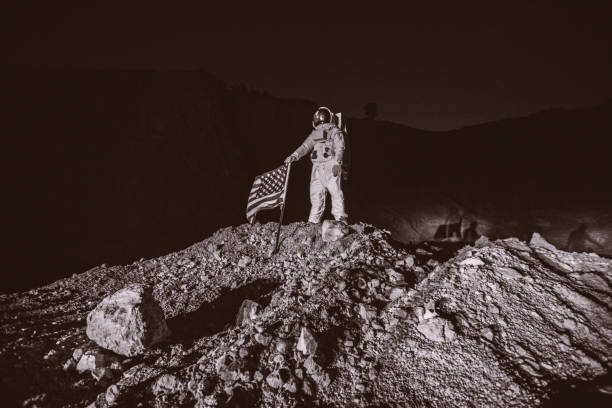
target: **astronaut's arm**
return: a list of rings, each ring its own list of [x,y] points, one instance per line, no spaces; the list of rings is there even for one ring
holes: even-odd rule
[[[335,155],[335,159],[337,163],[342,164],[345,148],[344,135],[342,131],[341,130],[337,130],[333,135],[334,147]]]
[[[303,157],[309,153],[313,148],[315,143],[314,140],[313,134],[311,133],[302,144],[302,145],[297,148],[291,155],[292,156],[297,160],[301,159]]]

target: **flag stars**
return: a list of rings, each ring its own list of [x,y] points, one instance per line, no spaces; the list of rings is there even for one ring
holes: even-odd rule
[[[263,176],[261,186],[258,191],[257,197],[262,197],[282,190],[284,182],[285,174],[285,168],[280,168]]]

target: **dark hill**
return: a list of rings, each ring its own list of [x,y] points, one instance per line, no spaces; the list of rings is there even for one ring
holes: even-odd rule
[[[242,86],[229,86],[203,71],[181,72],[59,70],[10,72],[3,75],[9,154],[6,189],[10,209],[5,232],[12,260],[6,265],[13,273],[1,283],[8,290],[36,286],[102,263],[117,264],[169,252],[201,239],[222,226],[243,223],[246,196],[255,175],[279,165],[310,131],[310,118],[316,105],[309,101],[280,99]],[[611,104],[579,110],[558,110],[446,132],[429,132],[383,121],[351,120],[349,124],[353,163],[351,177],[346,186],[348,209],[352,219],[363,219],[388,228],[401,241],[429,240],[447,217],[450,205],[458,208],[463,216],[463,229],[473,220],[479,221],[479,233],[502,237],[538,229],[546,233],[553,242],[567,239],[574,219],[589,222],[592,233],[612,253],[607,226],[595,225],[590,221],[611,222],[599,209],[611,208],[607,176],[610,172],[606,141],[612,131]],[[286,221],[304,220],[308,210],[309,163],[303,160],[292,171]],[[276,219],[277,213],[262,214],[263,221]],[[549,208],[559,209],[551,221]],[[561,226],[552,232],[550,225]]]

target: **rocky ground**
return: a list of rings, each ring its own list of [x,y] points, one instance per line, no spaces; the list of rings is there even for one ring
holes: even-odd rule
[[[0,296],[0,385],[5,406],[83,406],[234,407],[344,406],[557,406],[565,403],[610,405],[612,386],[609,370],[612,359],[612,261],[593,254],[566,254],[536,236],[528,244],[513,238],[491,242],[481,239],[476,245],[453,250],[425,244],[418,247],[402,247],[393,242],[387,232],[365,224],[352,225],[347,235],[332,243],[321,239],[321,227],[298,222],[282,228],[280,253],[270,255],[276,223],[226,228],[183,251],[125,266],[101,266],[28,292]],[[162,341],[127,357],[102,348],[86,336],[87,316],[104,298],[133,283],[149,285],[166,318],[171,334]]]

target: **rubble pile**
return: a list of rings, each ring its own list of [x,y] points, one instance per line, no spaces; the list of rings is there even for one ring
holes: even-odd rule
[[[366,224],[340,225],[295,223],[282,228],[279,254],[271,255],[276,223],[229,227],[183,251],[125,266],[100,267],[30,292],[1,296],[0,354],[2,386],[13,388],[16,402],[24,406],[147,406],[170,407],[260,406],[271,407],[316,406],[537,406],[570,390],[607,402],[612,335],[612,261],[590,254],[567,254],[538,238],[529,244],[513,239],[491,242],[482,239],[473,247],[464,247],[445,261],[442,249],[429,245],[409,249],[395,245],[387,232]],[[86,316],[126,288],[149,287],[166,320],[157,339],[123,353],[95,339]],[[132,324],[124,318],[112,321],[119,326]]]

